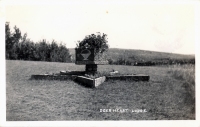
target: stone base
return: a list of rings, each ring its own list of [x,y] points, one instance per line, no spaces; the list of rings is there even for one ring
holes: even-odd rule
[[[108,61],[75,61],[75,64],[80,65],[93,64],[103,65],[108,64]]]
[[[97,64],[86,64],[85,69],[86,72],[93,73],[97,72]]]
[[[84,75],[85,73],[85,71],[60,71],[60,75]]]
[[[150,77],[151,76],[140,74],[136,75],[120,75],[106,76],[107,81],[108,80],[112,79],[113,80],[126,80],[141,81],[149,81]]]
[[[84,85],[88,87],[92,87],[93,88],[97,87],[101,84],[106,80],[106,77],[105,76],[97,78],[94,79],[83,76],[77,76],[76,79],[77,82],[79,82]]]
[[[137,74],[127,75],[116,75],[104,76],[96,78],[91,78],[83,76],[84,74],[85,76],[85,72],[77,71],[61,71],[60,74],[45,74],[35,75],[31,75],[31,79],[42,80],[74,80],[82,84],[87,87],[91,87],[93,88],[97,87],[101,84],[106,80],[123,80],[140,81],[149,81],[150,77],[151,76],[141,74],[135,75]],[[95,66],[94,68],[96,68]]]
[[[53,75],[42,74],[38,75],[31,75],[31,79],[40,80],[74,80],[76,77],[76,75]]]

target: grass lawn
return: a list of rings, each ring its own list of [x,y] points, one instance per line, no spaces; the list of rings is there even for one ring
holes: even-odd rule
[[[86,67],[81,65],[76,65],[72,63],[66,63],[19,61],[6,60],[6,117],[7,121],[37,121],[70,120],[195,120],[195,104],[194,97],[195,97],[194,86],[195,82],[187,80],[187,76],[179,76],[176,67],[166,66],[143,67],[135,66],[99,65],[98,70],[103,72],[104,71],[118,70],[122,74],[146,74],[150,76],[150,81],[148,82],[119,81],[115,80],[105,82],[97,88],[93,89],[82,86],[70,80],[66,81],[52,80],[30,80],[31,74],[43,74],[47,72],[53,73],[57,73],[61,70],[76,70],[83,71]],[[132,110],[136,110],[139,109],[144,109],[147,111],[141,113],[131,112]],[[111,109],[113,112],[99,112],[103,109]],[[114,112],[113,110],[121,110],[128,109],[128,112]],[[194,80],[194,71],[188,75],[192,75]],[[188,70],[195,68],[192,65]]]

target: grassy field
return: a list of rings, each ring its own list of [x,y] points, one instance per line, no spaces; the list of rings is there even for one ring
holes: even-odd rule
[[[118,71],[123,74],[131,73],[138,74],[145,74],[150,75],[150,82],[145,82],[118,81],[116,80],[105,82],[97,88],[93,89],[82,86],[72,81],[39,80],[30,80],[31,74],[43,74],[47,72],[56,73],[62,70],[85,70],[84,66],[66,63],[35,62],[25,61],[16,61],[6,60],[6,67],[6,117],[8,121],[31,121],[72,120],[195,120],[195,77],[194,66],[163,66],[145,67],[110,65],[98,66],[99,71],[110,71],[113,69]],[[128,109],[127,112],[100,112],[101,109],[124,109]],[[144,109],[147,111],[141,113],[131,112],[132,110],[136,110],[139,109]]]

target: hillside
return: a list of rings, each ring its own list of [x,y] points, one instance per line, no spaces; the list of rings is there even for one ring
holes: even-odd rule
[[[165,64],[182,63],[193,63],[194,65],[195,55],[187,55],[168,53],[162,52],[148,51],[144,50],[126,49],[122,49],[112,48],[108,50],[107,55],[108,53],[107,57],[110,63],[113,64],[122,64],[133,65],[140,64],[144,63],[152,65],[157,64]],[[75,52],[74,48],[70,48],[69,50],[72,56],[73,62],[75,59],[74,54],[75,56]]]

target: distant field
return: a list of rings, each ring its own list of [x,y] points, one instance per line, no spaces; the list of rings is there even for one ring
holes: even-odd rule
[[[30,80],[30,76],[33,74],[43,74],[47,72],[56,73],[62,70],[83,70],[86,68],[81,65],[76,65],[72,63],[60,63],[20,61],[16,61],[6,60],[6,117],[7,121],[41,121],[64,120],[195,120],[195,100],[194,102],[195,95],[195,84],[194,77],[195,79],[194,65],[182,66],[163,66],[145,67],[113,65],[99,65],[98,68],[101,71],[110,71],[113,69],[118,71],[123,74],[131,73],[138,74],[145,74],[150,75],[150,82],[112,81],[105,82],[96,89],[87,88],[72,81],[39,80]],[[112,112],[106,113],[100,112],[100,109],[129,109],[129,112]],[[142,113],[135,113],[130,110],[144,109],[148,112]]]

